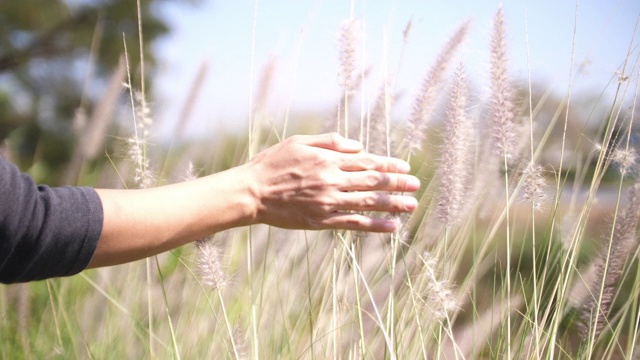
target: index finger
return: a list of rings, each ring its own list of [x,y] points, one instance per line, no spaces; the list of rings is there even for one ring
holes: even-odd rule
[[[342,136],[337,133],[324,133],[326,134],[314,135],[296,135],[289,138],[292,141],[299,144],[346,153],[356,153],[361,151],[363,147],[361,143],[355,140],[349,139]]]
[[[356,171],[373,170],[386,173],[400,173],[405,174],[410,172],[410,165],[405,161],[395,158],[376,155],[365,153],[358,153],[356,154],[344,154],[340,156],[339,165],[340,169],[344,171]]]

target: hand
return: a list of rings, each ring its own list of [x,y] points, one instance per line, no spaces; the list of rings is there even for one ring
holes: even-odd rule
[[[249,178],[254,180],[252,190],[257,203],[256,221],[284,228],[309,229],[337,228],[373,232],[390,232],[396,230],[396,224],[389,219],[371,217],[350,212],[357,211],[404,212],[414,211],[417,206],[417,200],[411,196],[393,195],[379,192],[414,192],[421,186],[417,177],[409,175],[409,164],[401,160],[364,153],[359,142],[347,139],[337,134],[324,134],[313,136],[293,136],[259,154],[245,166]]]

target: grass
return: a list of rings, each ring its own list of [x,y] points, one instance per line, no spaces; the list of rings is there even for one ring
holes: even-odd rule
[[[366,79],[356,65],[358,21],[346,21],[342,37],[342,89],[335,123],[297,126],[287,110],[285,126],[266,120],[268,111],[252,103],[248,137],[230,135],[214,149],[194,142],[163,153],[149,142],[150,118],[144,87],[127,81],[134,135],[125,144],[134,163],[109,158],[113,164],[101,178],[114,179],[110,186],[143,186],[179,178],[191,160],[200,173],[214,172],[250,159],[260,147],[282,140],[286,132],[312,132],[326,126],[365,141],[369,149],[408,159],[424,185],[416,195],[421,206],[412,216],[397,216],[402,229],[390,235],[334,231],[291,231],[259,225],[216,233],[210,241],[175,250],[141,262],[85,272],[75,277],[0,288],[0,358],[318,358],[356,358],[397,359],[430,358],[607,359],[634,358],[638,353],[640,274],[636,228],[640,209],[633,135],[639,79],[635,76],[612,78],[617,94],[610,104],[595,103],[589,122],[597,126],[577,129],[569,122],[574,108],[571,89],[558,102],[547,92],[533,94],[531,78],[523,90],[516,91],[508,69],[504,22],[499,8],[492,38],[492,93],[488,103],[469,90],[463,65],[459,67],[448,86],[451,65],[472,23],[465,23],[456,31],[428,71],[408,124],[390,126],[395,84],[387,78],[372,110],[355,103]],[[632,39],[621,74],[638,74],[638,44]],[[202,257],[206,243],[215,245],[214,258]],[[597,118],[598,105],[609,109],[605,119]],[[225,286],[211,278],[223,274],[228,280]],[[443,110],[434,105],[441,101],[449,103]],[[545,123],[549,106],[554,116]],[[87,172],[84,179],[101,177]],[[219,157],[192,156],[206,153]],[[155,178],[150,170],[161,169]]]

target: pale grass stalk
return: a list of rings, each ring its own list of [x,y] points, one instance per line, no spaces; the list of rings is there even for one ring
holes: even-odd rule
[[[358,275],[363,281],[363,285],[369,297],[374,311],[375,317],[374,321],[382,333],[391,359],[396,359],[395,347],[390,338],[384,326],[384,322],[382,318],[375,302],[375,299],[366,281],[366,279],[360,268],[360,267],[356,259],[356,254],[352,252],[345,239],[342,235],[338,233],[337,236],[344,248],[347,252],[349,256],[354,267],[354,271],[356,271]]]
[[[229,333],[229,338],[232,346],[232,350],[235,357],[235,359],[241,359],[246,357],[240,357],[240,353],[236,344],[236,340],[234,332],[231,328],[231,325],[228,317],[226,308],[223,297],[219,288],[216,288],[215,291],[217,295],[220,302],[225,324]]]
[[[631,294],[637,294],[633,297],[633,301],[631,307],[630,319],[637,319],[629,325],[630,330],[629,332],[633,335],[629,338],[627,346],[627,354],[633,354],[634,358],[639,358],[640,354],[635,354],[636,350],[635,347],[637,342],[633,340],[638,338],[638,331],[640,323],[640,312],[638,309],[638,298],[640,294],[640,266],[637,266],[634,284]],[[640,83],[640,71],[638,71],[634,93],[634,102],[631,113],[631,121],[633,121],[636,112]],[[640,248],[637,248],[634,257],[637,258],[640,253]],[[627,145],[632,127],[630,123],[627,141]],[[632,315],[636,312],[636,316]]]
[[[254,0],[254,5],[252,29],[250,61],[249,78],[249,121],[248,160],[252,159],[256,152],[258,139],[255,138],[256,127],[253,111],[253,94],[255,47],[256,30],[257,26],[258,6],[259,0]],[[253,286],[253,248],[252,227],[250,226],[248,230],[246,260],[247,272],[249,287],[249,294],[251,302],[251,322],[252,334],[251,338],[252,354],[253,359],[259,359],[259,348],[258,323],[256,311],[255,296]]]
[[[454,346],[458,346],[458,350],[463,358],[473,359],[485,346],[489,346],[489,341],[494,333],[502,324],[508,313],[517,311],[516,309],[522,306],[524,300],[521,295],[514,295],[511,301],[513,308],[506,308],[502,306],[502,302],[498,299],[494,300],[493,304],[482,313],[477,321],[459,330],[457,336],[458,342],[448,341],[444,346],[444,350],[445,358],[451,358],[456,352]]]
[[[406,275],[406,279],[411,302],[412,308],[411,308],[414,314],[415,321],[418,328],[418,333],[420,341],[421,346],[420,348],[422,352],[423,359],[427,359],[427,348],[426,350],[427,341],[424,335],[424,332],[421,320],[419,315],[422,313],[418,308],[416,298],[416,294],[417,292],[415,288],[412,280],[411,275],[407,266],[405,266]],[[402,261],[406,261],[404,256]]]
[[[390,336],[391,342],[395,344],[396,343],[395,332],[396,325],[395,316],[396,297],[395,288],[396,261],[398,252],[398,247],[400,239],[399,230],[391,234],[390,268],[389,270],[391,279],[389,287],[389,293],[387,303],[387,330]]]
[[[196,273],[181,259],[183,258],[177,257],[179,262],[185,267],[190,274],[195,280],[205,296],[208,305],[217,323],[219,321],[213,304],[207,290],[204,285],[201,281]],[[230,337],[231,341],[235,341],[234,334],[230,329],[231,329],[230,323],[228,319],[227,314],[225,310],[223,310],[224,318],[226,327]],[[228,352],[229,349],[226,341],[224,342]],[[221,305],[223,300],[220,297]],[[232,347],[232,352],[236,348]],[[221,297],[221,293],[217,295]],[[224,309],[224,305],[220,306]],[[235,350],[233,354],[237,354]]]
[[[236,359],[240,358],[239,353],[234,340],[234,334],[228,317],[224,299],[221,292],[228,282],[227,276],[222,267],[220,256],[220,250],[213,242],[213,238],[207,238],[196,241],[196,247],[199,254],[197,262],[199,268],[200,282],[216,292],[221,306],[223,315],[229,338],[231,342],[233,353]],[[189,173],[193,176],[193,171],[191,168]]]
[[[536,359],[540,359],[540,336],[539,311],[538,286],[537,261],[536,223],[536,219],[535,215],[536,211],[536,207],[535,196],[532,196],[531,206],[532,228],[532,254],[533,262],[532,273],[533,281],[534,319],[533,324]],[[532,82],[531,77],[530,51],[529,46],[528,16],[525,21],[526,25],[526,38],[527,60],[528,65],[527,67],[529,95],[528,97],[529,105],[529,118],[530,150],[531,166],[533,166],[534,159],[533,118],[532,90],[531,86]]]
[[[148,160],[144,149],[146,138],[146,131],[142,131],[143,139],[141,140],[138,133],[138,129],[141,125],[144,126],[144,122],[137,122],[137,116],[136,105],[134,99],[133,88],[131,80],[131,75],[128,57],[128,53],[126,43],[126,39],[123,33],[123,43],[125,55],[125,59],[127,78],[127,86],[130,92],[130,100],[134,125],[134,137],[131,143],[133,154],[133,158],[136,168],[136,175],[135,180],[140,188],[144,188],[150,186],[153,181],[148,168]],[[146,257],[145,262],[147,285],[148,319],[149,341],[149,353],[152,358],[154,356],[153,343],[154,334],[153,329],[152,294],[152,287],[150,259]],[[141,81],[143,92],[142,98],[144,102],[144,77]],[[141,59],[141,70],[144,70],[143,62]],[[144,108],[140,113],[146,116]],[[142,35],[140,32],[140,40]],[[136,3],[139,5],[139,1]],[[140,46],[142,47],[142,41]]]
[[[333,249],[332,266],[332,315],[331,328],[332,334],[333,352],[334,358],[338,358],[338,333],[339,329],[338,324],[338,317],[337,313],[338,309],[337,290],[337,244],[335,244]]]
[[[507,307],[511,309],[511,225],[510,225],[508,159],[514,156],[514,146],[515,136],[514,132],[512,95],[507,74],[506,63],[506,46],[504,17],[501,4],[494,18],[494,27],[491,45],[491,81],[493,106],[492,129],[492,135],[494,139],[494,148],[503,160],[505,203],[506,243],[507,250],[506,261],[506,289]],[[512,335],[511,312],[507,313],[507,358],[511,359]]]
[[[15,285],[17,290],[16,315],[18,322],[17,331],[20,337],[22,348],[27,357],[31,357],[31,350],[29,338],[29,323],[32,313],[31,307],[32,297],[31,291],[28,284],[22,283]]]
[[[566,100],[566,108],[563,126],[561,149],[556,185],[556,197],[554,203],[556,207],[560,204],[561,189],[562,173],[565,149],[566,145],[566,135],[568,123],[573,83],[573,77],[577,30],[578,8],[578,2],[576,1],[574,16],[574,23],[572,37],[571,57],[569,73],[569,81]],[[555,322],[551,338],[551,344],[549,352],[553,355],[555,351],[555,337],[557,333],[557,329],[560,324],[560,320],[559,316],[556,316],[557,321]],[[569,264],[570,266],[574,264],[574,256],[577,249],[576,247],[571,253],[571,260]],[[565,279],[563,293],[561,296],[562,299],[569,283],[568,279]],[[551,231],[553,231],[555,224],[555,217],[551,225]],[[570,271],[567,271],[567,276],[570,276]]]
[[[162,274],[157,256],[154,256],[157,270],[158,274],[160,278],[160,285],[162,292],[165,308],[167,318],[172,341],[173,351],[174,358],[180,360],[180,353],[177,342],[168,305],[168,300],[164,283],[164,278]]]
[[[363,319],[362,315],[363,309],[360,297],[359,284],[357,273],[353,270],[354,292],[356,300],[357,318],[359,329],[359,339],[358,343],[360,352],[360,357],[365,357],[366,353],[365,335],[363,323]],[[351,244],[351,253],[357,254],[358,256],[362,254],[356,248],[355,244],[352,240]],[[356,256],[352,259],[352,263],[358,261]],[[356,267],[356,264],[352,264],[352,266]]]
[[[51,282],[51,280],[45,280],[46,285],[47,287],[47,291],[51,308],[53,318],[58,342],[58,346],[60,347],[60,351],[64,351],[64,348],[58,318],[55,301],[54,300]]]
[[[619,107],[616,113],[615,108],[623,84],[619,81],[617,86],[616,95],[615,95],[606,126],[603,144],[603,149],[607,148],[610,142],[614,132],[615,125],[618,119],[622,106]],[[629,49],[620,73],[625,74],[633,47],[634,40],[640,19],[639,17],[634,30],[633,36],[630,43]],[[588,340],[588,348],[587,352],[588,358],[592,356],[595,345],[596,335],[596,326],[593,326]],[[605,156],[606,151],[601,151],[596,168],[596,172],[594,175],[594,181],[596,181],[596,174],[599,169],[605,169],[608,162]],[[596,309],[599,310],[602,302],[604,287],[604,277],[603,280],[597,302]],[[604,274],[607,273],[612,237],[609,237],[609,248],[607,251],[607,258],[604,267]],[[614,215],[614,224],[611,235],[612,236],[615,228],[615,218],[617,217],[618,201],[616,204],[616,211]],[[594,324],[598,324],[598,318],[600,315],[600,311],[596,311],[595,315]],[[621,188],[624,176],[623,174],[620,180],[620,185],[618,195],[619,202]],[[621,98],[624,99],[628,87],[625,87]]]
[[[287,137],[287,132],[290,115],[291,106],[293,99],[295,91],[295,85],[297,81],[300,62],[299,60],[302,52],[303,45],[307,31],[301,31],[297,39],[295,48],[294,53],[293,67],[291,85],[291,90],[289,93],[283,124],[281,138],[284,139]],[[310,15],[305,19],[303,27],[301,28],[305,29],[307,24],[310,23],[313,17]]]
[[[627,354],[633,354],[633,359],[640,359],[640,346],[637,340],[633,339],[639,339],[638,335],[640,330],[640,311],[638,311],[638,306],[640,295],[640,266],[636,266],[636,274],[632,293],[633,301],[631,307],[632,311],[636,313],[636,316],[631,316],[631,319],[636,319],[629,325],[632,329],[631,334],[627,348]],[[638,249],[635,253],[638,254]]]
[[[506,245],[507,249],[506,268],[506,277],[507,287],[506,291],[507,301],[507,308],[511,308],[511,259],[511,231],[510,227],[509,194],[508,168],[506,152],[504,156],[505,201],[505,212],[506,234]],[[507,340],[508,358],[511,359],[511,312],[508,312],[507,317]]]
[[[308,315],[310,326],[310,335],[309,337],[310,349],[313,360],[315,353],[314,348],[314,341],[315,343],[314,334],[314,323],[312,309],[312,303],[313,305],[312,296],[312,292],[311,273],[309,256],[310,252],[308,238],[306,230],[304,236],[306,248],[305,257],[307,273],[307,296],[308,304],[309,308]]]
[[[133,326],[136,327],[142,326],[136,320],[135,316],[120,302],[105,289],[90,278],[84,273],[81,272],[78,276],[80,276],[84,280],[94,289],[103,296],[119,311],[126,316],[131,321]],[[154,333],[149,332],[149,336],[152,337],[155,342],[166,348],[170,347]]]

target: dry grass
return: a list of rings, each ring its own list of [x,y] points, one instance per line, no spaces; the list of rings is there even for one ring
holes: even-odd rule
[[[507,66],[506,26],[501,8],[497,10],[493,37],[486,45],[492,49],[492,96],[487,100],[473,94],[461,65],[452,75],[448,69],[472,24],[464,23],[453,35],[428,71],[408,122],[390,121],[395,95],[391,80],[382,86],[370,108],[359,114],[353,110],[354,94],[364,83],[365,70],[356,68],[357,20],[346,21],[342,34],[340,107],[328,126],[365,141],[371,152],[400,155],[411,161],[415,173],[422,178],[423,188],[417,194],[420,208],[409,217],[400,217],[401,231],[389,235],[331,231],[291,231],[259,225],[222,232],[205,241],[142,262],[86,272],[76,277],[0,289],[1,338],[0,358],[60,356],[64,358],[371,358],[379,359],[462,358],[631,358],[637,351],[640,286],[637,233],[638,208],[636,152],[630,139],[634,116],[637,99],[638,77],[633,75],[618,84],[617,95],[598,132],[581,131],[579,138],[602,145],[597,149],[563,140],[560,153],[566,161],[560,170],[541,160],[555,151],[548,139],[556,121],[569,122],[564,100],[557,110],[558,116],[550,123],[540,115],[550,98],[518,95]],[[124,143],[133,164],[115,161],[105,177],[144,187],[178,177],[191,160],[201,174],[241,163],[259,147],[278,141],[283,131],[269,118],[265,104],[274,68],[267,66],[255,99],[249,138],[242,136],[216,146],[195,144],[155,157],[149,138],[153,118],[142,87],[127,82],[133,135]],[[85,159],[94,156],[93,139],[105,128],[100,121],[78,148]],[[444,126],[432,120],[440,93],[449,97]],[[637,74],[638,49],[631,47],[623,74]],[[435,153],[423,150],[424,141],[440,145]],[[535,123],[550,124],[534,137]],[[368,119],[351,128],[348,119]],[[112,89],[104,97],[111,104]],[[203,150],[218,157],[202,157]],[[119,68],[113,78],[125,76]],[[317,130],[328,124],[313,124]]]

